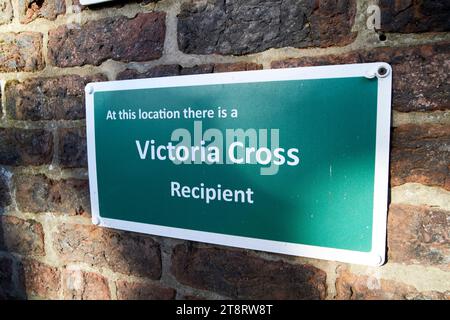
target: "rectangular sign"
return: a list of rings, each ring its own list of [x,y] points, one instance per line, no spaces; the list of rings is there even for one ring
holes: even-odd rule
[[[163,236],[286,254],[372,265],[383,265],[385,256],[391,92],[391,66],[381,63],[375,63],[239,72],[91,83],[86,86],[86,100],[89,174],[93,223],[101,226]]]

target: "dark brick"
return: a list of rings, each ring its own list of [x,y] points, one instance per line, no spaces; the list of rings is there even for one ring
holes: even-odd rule
[[[444,293],[433,291],[419,292],[413,287],[396,281],[377,278],[378,277],[363,275],[357,275],[352,273],[347,270],[340,270],[336,283],[336,288],[337,294],[335,298],[339,300],[446,300],[450,299],[450,290]]]
[[[83,25],[65,25],[49,31],[48,56],[52,64],[60,67],[79,66],[87,64],[98,65],[108,59],[118,60],[126,62],[133,61],[145,61],[157,59],[162,56],[165,34],[165,13],[159,12],[141,13],[131,19],[124,16],[109,18],[88,22]]]
[[[16,81],[7,82],[5,90],[6,100],[6,108],[10,117],[17,120],[76,120],[85,118],[85,106],[84,89],[86,84],[90,82],[101,81],[107,81],[106,77],[100,74],[89,77],[81,77],[77,75],[72,75],[48,78],[34,78],[28,79],[22,82]]]
[[[450,190],[450,128],[448,125],[404,125],[393,129],[391,146],[390,175],[390,180],[391,186],[396,186],[410,182],[414,182],[432,186],[438,186]]]
[[[51,163],[53,151],[53,135],[49,131],[38,129],[32,129],[0,128],[0,164],[5,165],[18,166],[41,165]]]
[[[19,33],[0,33],[0,72],[17,72],[21,71],[30,72],[41,70],[46,66],[42,56],[42,34],[34,32],[21,32]]]
[[[355,36],[351,31],[355,15],[356,5],[354,1],[342,0],[309,1],[287,0],[232,0],[228,1],[216,0],[210,0],[205,2],[198,2],[183,4],[178,19],[178,39],[180,50],[187,53],[204,54],[218,53],[239,55],[263,51],[270,48],[293,47],[299,48],[316,46],[321,47],[326,47],[334,45],[345,45],[351,42]]]
[[[388,221],[388,253],[389,261],[409,264],[432,265],[450,270],[450,240],[448,231],[450,228],[450,212],[435,208],[427,207],[421,207],[406,205],[391,205],[389,210]]]
[[[239,63],[209,64],[198,65],[191,67],[183,67],[179,65],[163,65],[154,67],[145,72],[140,73],[132,69],[127,69],[117,75],[117,80],[146,78],[170,76],[182,75],[203,74],[219,72],[244,71],[251,70],[257,70],[262,69],[262,65],[254,63],[238,62]]]
[[[147,236],[134,233],[114,231],[114,230],[87,225],[64,224],[59,226],[57,231],[53,233],[53,246],[57,253],[61,262],[68,263],[73,262],[77,263],[82,262],[98,267],[106,267],[116,272],[155,279],[161,278],[161,255],[159,245],[154,240]]]
[[[215,248],[201,248],[189,245],[182,244],[173,248],[171,272],[180,283],[199,289],[215,292],[232,298],[243,299],[324,299],[326,295],[326,272],[309,265],[295,265],[280,261],[270,261],[249,255],[246,251]]]
[[[0,0],[0,25],[2,24],[6,24],[12,21],[13,15],[13,8],[11,2],[11,0]]]
[[[119,300],[174,300],[176,292],[174,289],[168,288],[155,284],[136,282],[130,282],[121,280],[116,282],[117,290],[117,296]]]
[[[57,16],[65,13],[66,9],[65,0],[19,0],[19,14],[20,22],[26,24],[38,18],[44,18],[50,20],[55,20]]]
[[[0,250],[8,251],[24,255],[30,255],[41,256],[45,254],[44,249],[44,232],[41,224],[31,219],[26,220],[12,216],[0,216]]]
[[[163,65],[154,67],[145,72],[141,73],[133,69],[127,69],[119,73],[116,78],[117,80],[134,79],[149,78],[158,77],[171,76],[175,76],[180,74],[181,66],[176,64],[171,65]]]
[[[39,175],[18,175],[14,176],[15,194],[18,207],[20,211],[37,213],[40,212],[50,212],[63,213],[70,216],[81,215],[89,215],[90,211],[89,188],[88,180],[74,179],[53,180],[41,174]]]
[[[59,129],[59,155],[58,157],[60,166],[66,168],[87,167],[87,151],[86,128],[84,127],[80,128],[67,128]]]
[[[380,0],[379,4],[381,12],[381,30],[385,32],[406,33],[431,32],[450,31],[450,1],[409,0]]]
[[[377,62],[381,61],[386,62],[391,64],[393,68],[393,108],[398,111],[404,112],[417,111],[430,111],[450,109],[450,62],[449,58],[450,48],[449,43],[439,43],[441,44],[423,45],[414,47],[396,48],[379,48],[368,51],[353,52],[341,55],[331,55],[315,57],[295,58],[272,62],[272,68],[297,67],[319,65],[325,65],[349,63]]]

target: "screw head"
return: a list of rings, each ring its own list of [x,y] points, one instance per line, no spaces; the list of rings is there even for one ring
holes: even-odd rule
[[[94,216],[92,218],[92,223],[95,225],[99,225],[100,223],[100,221],[98,217]]]
[[[88,84],[85,89],[86,93],[88,94],[92,94],[94,91],[94,89],[92,85]]]

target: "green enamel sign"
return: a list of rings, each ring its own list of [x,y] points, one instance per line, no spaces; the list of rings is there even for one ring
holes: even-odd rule
[[[184,239],[303,256],[374,265],[380,265],[384,262],[385,245],[391,81],[391,67],[384,63],[240,72],[93,83],[87,85],[87,126],[89,169],[93,222],[101,226]]]

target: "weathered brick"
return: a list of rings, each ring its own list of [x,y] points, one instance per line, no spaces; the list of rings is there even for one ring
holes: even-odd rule
[[[446,1],[408,0],[380,0],[379,3],[381,14],[381,30],[386,32],[405,33],[431,32],[450,31],[450,2]]]
[[[295,265],[280,261],[270,261],[249,255],[246,251],[232,250],[210,247],[206,249],[184,244],[176,246],[173,250],[171,271],[178,281],[184,284],[199,289],[212,291],[232,298],[245,299],[324,299],[326,294],[326,273],[310,265]]]
[[[157,77],[171,76],[175,76],[180,74],[181,66],[176,64],[170,65],[163,65],[154,67],[146,71],[147,72],[140,73],[136,70],[132,69],[127,69],[119,73],[116,78],[117,80],[134,79],[150,78]]]
[[[130,282],[121,280],[116,282],[117,291],[117,295],[118,299],[123,300],[171,300],[175,298],[176,293],[174,289],[168,288],[155,284],[146,283],[138,282]]]
[[[63,128],[58,130],[59,136],[59,153],[58,157],[60,166],[66,168],[87,167],[87,151],[86,128],[84,127],[80,128]]]
[[[196,2],[183,4],[178,19],[178,39],[180,50],[187,53],[204,54],[218,53],[239,55],[263,51],[270,48],[293,47],[299,48],[316,46],[323,47],[335,45],[345,45],[351,42],[355,35],[351,31],[354,19],[356,6],[354,1],[343,0],[335,1],[259,0],[244,1],[240,0],[222,1],[218,0],[203,2]]]
[[[236,63],[210,64],[197,65],[192,67],[183,67],[177,64],[169,65],[163,65],[154,67],[145,72],[141,73],[133,69],[127,69],[118,74],[117,80],[146,78],[170,76],[182,75],[201,74],[220,72],[242,71],[262,69],[262,65],[254,63],[240,62]]]
[[[0,164],[3,165],[19,166],[42,165],[51,163],[53,152],[53,136],[51,132],[39,129],[30,129],[0,128]]]
[[[82,262],[101,267],[106,267],[116,272],[151,278],[152,279],[159,279],[161,275],[161,256],[159,244],[149,237],[144,235],[133,233],[116,231],[109,229],[92,226],[69,224],[64,224],[59,227],[57,232],[53,233],[53,245],[62,262]]]
[[[363,51],[353,52],[341,55],[329,55],[316,57],[294,58],[272,62],[272,68],[297,67],[317,65],[325,65],[350,63],[376,62],[381,61],[386,62],[391,64],[393,68],[393,108],[398,111],[404,112],[417,111],[430,111],[450,109],[450,61],[449,57],[450,49],[449,43],[439,43],[441,44],[423,45],[414,47],[396,48],[379,48],[368,51]]]
[[[162,56],[165,34],[165,13],[159,12],[152,12],[150,13],[141,13],[132,19],[122,16],[111,18],[107,18],[89,22],[83,25],[71,25],[61,26],[55,29],[49,31],[48,53],[48,57],[52,64],[60,67],[77,66],[88,64],[98,65],[108,59],[118,60],[126,62],[133,61],[146,61],[156,59]]]
[[[450,291],[443,293],[435,291],[418,292],[416,288],[396,281],[381,279],[373,276],[361,275],[356,275],[346,270],[342,270],[339,275],[336,282],[336,299],[343,300],[343,299],[360,300],[423,300],[427,299],[438,300],[446,300],[450,299]]]
[[[11,2],[11,0],[0,0],[0,25],[2,24],[6,24],[12,21],[13,15],[13,10]]]
[[[55,20],[57,16],[65,13],[66,9],[65,0],[19,0],[19,14],[20,22],[26,24],[38,18],[44,18],[50,20]]]
[[[59,292],[61,285],[61,275],[59,269],[33,259],[25,259],[22,261],[23,269],[23,273],[21,274],[28,297],[37,297],[49,299],[59,299]]]
[[[89,77],[81,77],[77,75],[71,75],[47,78],[34,78],[28,79],[22,82],[16,81],[8,81],[5,88],[6,102],[6,108],[10,117],[17,120],[76,120],[85,118],[85,106],[84,89],[86,84],[90,82],[101,81],[107,81],[106,77],[100,74]]]
[[[99,274],[91,272],[87,272],[80,270],[66,270],[62,273],[63,295],[63,299],[78,300],[109,300],[111,299],[109,286],[106,278]]]
[[[44,234],[42,226],[40,223],[30,219],[26,220],[12,216],[0,216],[0,250],[3,250],[17,253],[23,255],[31,255],[40,256],[44,255]]]
[[[446,125],[404,125],[393,129],[391,146],[390,177],[391,186],[396,186],[410,182],[414,182],[432,186],[438,186],[450,191],[450,126]]]
[[[449,236],[450,224],[450,212],[436,208],[428,207],[420,207],[405,205],[391,205],[389,210],[388,221],[388,253],[389,261],[410,264],[433,265],[449,270],[450,262],[450,240]]]
[[[41,70],[46,66],[42,56],[42,34],[34,32],[22,32],[18,33],[0,33],[0,52],[2,53],[0,56],[0,72],[17,72],[21,71],[30,72]]]
[[[90,211],[89,188],[88,180],[72,179],[53,180],[44,175],[40,174],[38,175],[16,175],[14,178],[15,192],[17,205],[20,211],[25,212],[52,212],[63,213],[70,216],[81,215],[89,215]]]

